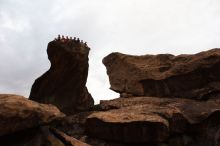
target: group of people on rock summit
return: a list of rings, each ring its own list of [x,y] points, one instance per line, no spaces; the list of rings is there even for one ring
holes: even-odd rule
[[[65,38],[64,35],[60,36],[59,34],[57,38],[55,38],[55,41],[59,41],[63,43],[67,43],[73,41],[77,43],[81,43],[86,45],[87,47],[87,42],[83,42],[83,40],[81,40],[78,38],[74,37],[74,38],[66,36]]]

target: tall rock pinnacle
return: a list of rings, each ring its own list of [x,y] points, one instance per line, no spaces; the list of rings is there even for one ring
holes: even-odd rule
[[[48,58],[51,62],[51,66],[49,70],[40,77],[36,79],[32,87],[30,95],[30,99],[38,102],[51,104],[55,105],[63,112],[67,114],[71,114],[79,111],[83,111],[89,108],[94,105],[94,101],[92,97],[88,91],[86,85],[89,64],[88,63],[88,56],[90,48],[85,44],[76,40],[69,40],[65,42],[57,40],[49,43],[47,50]]]

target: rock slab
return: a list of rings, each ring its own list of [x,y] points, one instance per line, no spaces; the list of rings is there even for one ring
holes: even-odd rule
[[[48,56],[51,63],[51,67],[47,72],[37,79],[35,81],[32,87],[29,99],[39,102],[44,103],[49,103],[55,105],[63,112],[67,114],[71,114],[77,111],[83,111],[88,109],[95,104],[92,97],[88,91],[86,86],[86,82],[88,73],[88,66],[89,68],[88,60],[89,48],[86,46],[76,42],[64,43],[57,41],[53,41],[48,44],[47,52]]]
[[[169,54],[149,55],[137,56],[127,55],[120,53],[112,53],[104,58],[103,62],[107,69],[107,75],[108,73],[111,89],[119,93],[120,93],[121,97],[138,96],[170,97],[200,99],[218,98],[220,93],[220,49],[213,49],[211,50],[192,55],[182,55],[176,56]]]

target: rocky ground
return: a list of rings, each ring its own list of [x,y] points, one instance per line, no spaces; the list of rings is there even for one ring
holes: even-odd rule
[[[220,49],[215,49],[193,55],[183,55],[175,56],[168,54],[154,55],[134,56],[117,53],[112,53],[104,58],[103,62],[106,66],[112,90],[120,93],[121,97],[113,100],[101,101],[99,105],[94,105],[93,100],[86,87],[86,83],[88,71],[88,58],[89,48],[79,42],[73,42],[64,43],[57,41],[53,41],[48,44],[48,57],[51,62],[51,67],[46,73],[36,80],[32,87],[30,96],[30,100],[17,95],[8,95],[4,94],[0,95],[0,146],[86,146],[90,145],[97,146],[220,146],[220,75]]]

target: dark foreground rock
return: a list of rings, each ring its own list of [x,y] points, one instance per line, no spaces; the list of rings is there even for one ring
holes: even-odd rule
[[[30,128],[37,127],[37,126],[47,124],[53,121],[61,118],[65,116],[64,114],[59,111],[56,107],[52,105],[40,104],[36,102],[32,101],[29,100],[21,96],[15,95],[0,94],[0,136],[13,133],[17,131],[18,131]]]
[[[220,49],[214,49],[209,51],[203,52],[193,55],[182,55],[176,56],[168,54],[153,55],[135,56],[127,55],[119,53],[113,53],[104,58],[103,61],[107,69],[111,86],[111,89],[121,94],[122,97],[135,96],[143,96],[166,97],[176,97],[198,99],[204,99],[215,98],[219,97],[220,91]]]
[[[85,45],[75,42],[63,43],[59,41],[53,41],[48,44],[47,52],[51,65],[50,69],[44,74],[36,80],[32,87],[30,95],[30,99],[38,102],[45,103],[50,103],[55,105],[63,112],[67,114],[71,114],[77,111],[81,111],[89,109],[94,103],[93,99],[88,91],[86,87],[86,83],[88,71],[88,60],[89,48]]]
[[[74,138],[69,136],[62,132],[56,129],[52,129],[46,126],[42,127],[39,127],[25,130],[15,133],[8,135],[7,135],[0,137],[0,145],[3,146],[89,146],[88,144],[81,142],[78,140]]]
[[[86,131],[89,136],[111,141],[115,141],[130,144],[145,143],[145,145],[157,145],[176,146],[218,146],[220,143],[220,100],[212,100],[201,102],[188,99],[167,98],[145,97],[136,97],[132,98],[121,98],[110,101],[104,101],[96,108],[103,111],[93,113],[87,117],[86,125]]]

